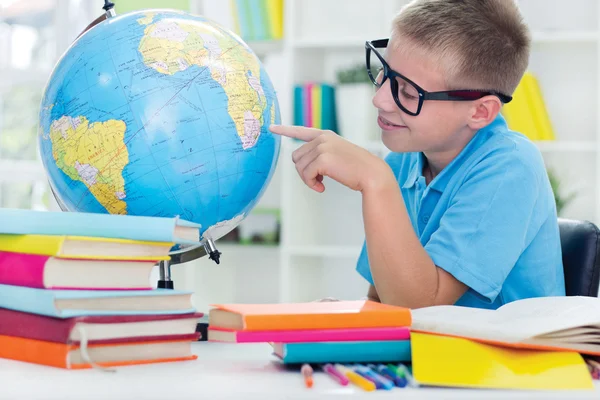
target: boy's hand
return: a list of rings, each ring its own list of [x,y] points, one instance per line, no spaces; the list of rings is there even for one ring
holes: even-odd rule
[[[366,150],[344,139],[333,132],[311,128],[295,126],[271,125],[270,131],[276,134],[302,140],[306,142],[292,153],[292,159],[300,176],[306,185],[318,192],[324,192],[323,176],[327,176],[350,188],[361,192],[380,185],[388,179],[391,171],[385,161]]]

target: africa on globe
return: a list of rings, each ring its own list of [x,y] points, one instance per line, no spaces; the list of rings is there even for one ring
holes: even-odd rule
[[[93,27],[78,38],[59,60],[44,91],[40,113],[39,141],[41,157],[53,191],[62,205],[70,211],[169,217],[177,216],[200,224],[202,236],[216,240],[229,232],[243,220],[261,198],[273,175],[280,151],[280,137],[268,132],[268,125],[280,122],[279,107],[273,86],[259,59],[241,39],[218,24],[201,16],[170,10],[146,10],[112,17]]]

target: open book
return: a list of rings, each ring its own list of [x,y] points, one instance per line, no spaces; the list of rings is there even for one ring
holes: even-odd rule
[[[433,333],[466,338],[478,341],[514,347],[565,350],[571,350],[587,354],[600,355],[600,298],[576,296],[546,297],[532,298],[515,301],[502,306],[496,310],[490,310],[456,306],[435,306],[412,310],[412,331]]]

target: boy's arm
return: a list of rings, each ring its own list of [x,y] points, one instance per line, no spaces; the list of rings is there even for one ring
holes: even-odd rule
[[[299,174],[307,186],[318,192],[325,191],[323,177],[328,176],[349,188],[363,193],[363,215],[367,245],[374,285],[380,301],[384,303],[414,308],[439,304],[452,304],[467,290],[466,286],[451,275],[435,265],[421,244],[411,225],[398,184],[392,171],[384,160],[342,138],[330,131],[294,126],[270,126],[271,132],[308,142],[293,152],[292,158]]]
[[[453,304],[468,290],[467,286],[442,269],[436,266],[422,245],[413,228],[401,193],[391,169],[387,168],[380,170],[378,179],[371,179],[362,191],[363,199],[363,214],[367,247],[373,280],[377,296],[385,303],[415,308],[441,304]]]
[[[367,295],[367,299],[373,301],[377,302],[381,302],[376,289],[374,285],[370,285],[368,291]]]

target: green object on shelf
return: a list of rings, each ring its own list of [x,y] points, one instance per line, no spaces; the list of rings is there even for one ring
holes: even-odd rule
[[[191,9],[191,0],[114,0],[115,8],[117,15],[142,9],[162,8],[163,9],[175,9],[189,12]]]
[[[554,195],[556,206],[558,216],[561,216],[564,209],[576,196],[576,192],[572,192],[565,195],[563,192],[561,184],[562,184],[555,171],[549,168],[547,171],[549,179]]]
[[[337,82],[340,84],[365,83],[369,83],[371,82],[364,64],[357,64],[345,69],[341,69],[336,72],[337,78]]]

